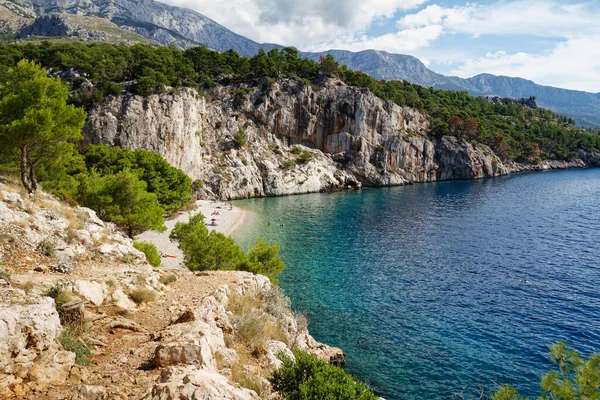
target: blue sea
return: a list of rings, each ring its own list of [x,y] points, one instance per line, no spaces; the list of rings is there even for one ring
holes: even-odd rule
[[[389,400],[472,398],[484,387],[488,395],[498,384],[509,383],[527,396],[538,397],[540,376],[553,367],[548,358],[548,345],[562,338],[586,356],[600,350],[600,168],[521,174],[485,180],[434,183],[390,188],[239,201],[235,204],[252,212],[236,238],[245,248],[260,238],[279,243],[286,268],[279,281],[297,311],[308,316],[310,333],[318,340],[342,348],[347,354],[347,371],[372,385],[378,394]]]

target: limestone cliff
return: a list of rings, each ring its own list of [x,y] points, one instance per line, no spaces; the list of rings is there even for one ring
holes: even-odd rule
[[[190,89],[150,97],[129,96],[111,97],[91,109],[84,133],[90,143],[101,142],[133,149],[141,148],[159,152],[171,163],[180,168],[194,179],[201,179],[216,196],[223,198],[235,198],[317,192],[348,187],[397,185],[417,182],[488,177],[505,174],[510,171],[487,146],[463,143],[452,137],[437,139],[429,136],[429,119],[417,110],[383,101],[367,90],[350,87],[335,79],[324,80],[321,86],[314,86],[293,78],[271,83],[266,80],[260,88],[241,85],[222,85],[202,94]],[[247,134],[248,144],[238,149],[234,144],[234,137],[241,129]],[[311,154],[300,156],[305,150]]]

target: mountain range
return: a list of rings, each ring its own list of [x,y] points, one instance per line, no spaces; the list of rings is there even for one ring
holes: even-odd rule
[[[202,45],[220,51],[232,49],[245,56],[252,56],[262,48],[266,50],[285,47],[277,44],[259,43],[237,34],[196,11],[172,6],[152,0],[0,0],[0,21],[0,28],[4,25],[14,28],[25,24],[33,17],[53,13],[66,13],[105,18],[126,29],[165,45],[174,45],[181,48]],[[427,87],[466,91],[475,96],[494,96],[518,98],[535,96],[539,105],[574,118],[580,126],[600,127],[600,94],[539,85],[532,81],[520,78],[482,74],[467,79],[439,74],[430,70],[419,60],[413,56],[396,54],[375,50],[352,52],[344,50],[329,50],[321,53],[300,52],[301,56],[314,59],[326,54],[332,54],[339,63],[368,74],[377,79],[394,80],[404,80]]]

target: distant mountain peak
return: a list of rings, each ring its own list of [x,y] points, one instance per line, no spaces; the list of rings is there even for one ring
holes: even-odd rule
[[[175,45],[181,48],[202,45],[220,51],[232,49],[245,56],[254,56],[262,47],[267,51],[285,46],[274,44],[261,44],[235,33],[196,11],[173,6],[153,0],[0,0],[0,33],[2,33],[2,10],[11,15],[9,21],[20,19],[14,25],[31,23],[23,13],[44,14],[60,12],[106,18],[126,29],[166,45]],[[475,96],[487,95],[520,99],[535,96],[539,105],[575,118],[581,125],[600,126],[600,94],[569,90],[539,85],[527,79],[482,74],[466,79],[438,74],[430,70],[419,60],[412,56],[391,53],[379,50],[365,50],[357,52],[342,50],[329,50],[324,52],[300,53],[303,57],[317,59],[324,54],[332,54],[340,64],[344,64],[353,69],[362,71],[377,79],[394,80],[404,80],[427,87],[466,91]]]

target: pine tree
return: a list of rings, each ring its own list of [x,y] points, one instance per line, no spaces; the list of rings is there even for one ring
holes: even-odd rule
[[[21,180],[24,187],[32,194],[38,187],[35,169],[39,162],[46,158],[57,157],[57,151],[61,150],[60,144],[81,139],[81,132],[86,116],[84,110],[67,104],[68,89],[59,79],[49,77],[44,69],[32,62],[23,59],[13,68],[9,70],[0,84],[0,140],[11,158],[18,159]]]

